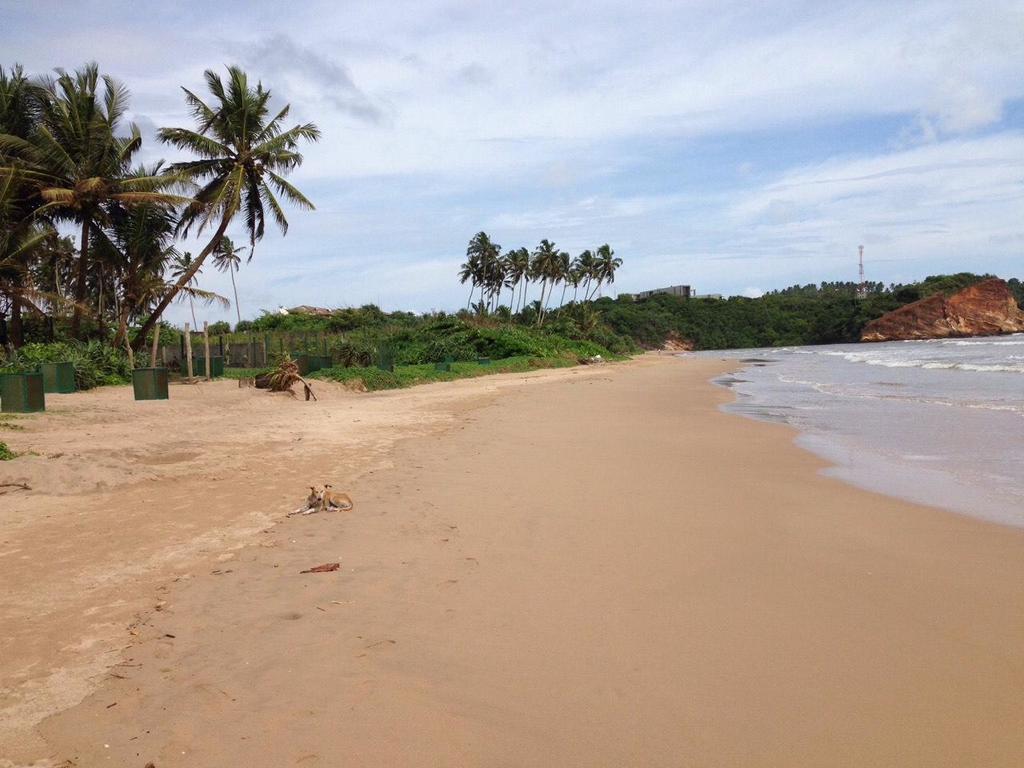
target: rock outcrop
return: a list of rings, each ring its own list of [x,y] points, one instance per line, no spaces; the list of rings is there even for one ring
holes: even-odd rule
[[[937,294],[904,306],[868,323],[862,331],[861,341],[882,341],[980,336],[1024,332],[1024,314],[1004,280],[993,278],[977,283],[949,297]]]
[[[661,349],[668,352],[684,352],[693,351],[695,345],[691,340],[683,338],[677,331],[669,331]]]

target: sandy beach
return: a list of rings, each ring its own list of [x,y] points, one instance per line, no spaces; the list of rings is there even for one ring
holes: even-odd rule
[[[869,493],[819,475],[824,462],[794,446],[792,430],[719,412],[731,394],[708,382],[736,362],[648,356],[629,363],[506,375],[369,395],[321,383],[317,404],[238,388],[233,381],[174,387],[166,403],[134,403],[124,387],[56,397],[9,442],[34,454],[0,465],[0,482],[25,482],[33,489],[0,491],[0,683],[0,766],[494,766],[1021,766],[1024,760],[1024,532]],[[355,511],[286,518],[308,485],[328,481],[352,495]],[[326,561],[342,564],[334,573],[299,573]]]

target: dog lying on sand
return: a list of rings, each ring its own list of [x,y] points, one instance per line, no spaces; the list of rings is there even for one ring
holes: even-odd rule
[[[321,489],[310,485],[310,492],[306,499],[304,506],[291,512],[289,516],[298,514],[307,515],[324,511],[348,511],[354,509],[354,503],[347,494],[333,491],[333,485],[325,484]]]

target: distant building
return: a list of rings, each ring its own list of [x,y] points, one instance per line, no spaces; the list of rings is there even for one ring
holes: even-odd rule
[[[694,294],[692,286],[687,285],[678,285],[638,292],[634,295],[636,299],[643,299],[648,298],[656,294],[668,294],[678,296],[682,298],[691,298]]]

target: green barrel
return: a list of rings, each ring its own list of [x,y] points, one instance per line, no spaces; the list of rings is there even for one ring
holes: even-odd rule
[[[135,400],[168,400],[168,373],[166,368],[140,368],[134,370],[132,375]]]
[[[300,375],[304,376],[311,372],[310,364],[311,360],[310,356],[306,354],[300,354],[293,357],[294,362],[298,365],[299,373]]]
[[[334,365],[332,356],[311,356],[310,360],[311,367],[311,371],[332,368]]]
[[[72,393],[76,391],[75,372],[74,365],[70,362],[57,362],[55,363],[42,363],[39,368],[43,378],[44,393]]]
[[[223,357],[211,355],[210,359],[211,363],[211,377],[216,378],[224,376],[224,361]],[[205,357],[197,357],[193,356],[193,375],[196,377],[205,377],[206,373],[205,361]]]
[[[0,410],[11,413],[16,412],[21,413],[45,411],[45,402],[43,378],[42,373],[12,373],[0,375]]]

